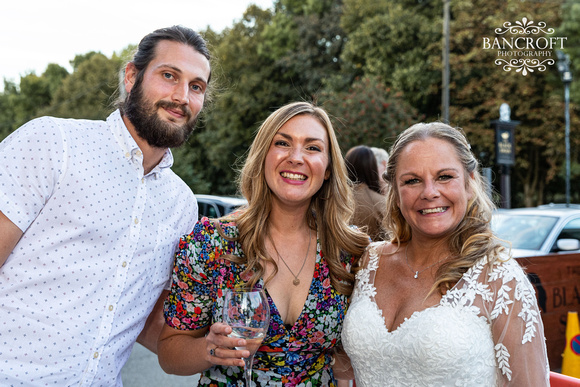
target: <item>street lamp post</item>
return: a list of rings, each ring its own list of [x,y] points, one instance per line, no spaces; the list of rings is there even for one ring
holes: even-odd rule
[[[570,69],[570,60],[568,55],[557,49],[556,53],[558,58],[557,66],[561,76],[565,91],[565,144],[566,166],[566,206],[570,207],[570,145],[569,140],[570,126],[569,103],[569,92],[570,84],[572,81],[572,75]]]

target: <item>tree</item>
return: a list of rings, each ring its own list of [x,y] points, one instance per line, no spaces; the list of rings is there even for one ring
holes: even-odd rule
[[[19,87],[14,83],[5,81],[4,92],[0,94],[0,141],[26,122],[41,115],[42,110],[51,104],[55,93],[61,82],[68,76],[68,72],[62,67],[56,64],[49,64],[42,75],[38,76],[33,72],[21,77]]]
[[[323,95],[324,106],[332,117],[333,121],[341,147],[345,152],[352,147],[358,145],[364,145],[388,149],[392,144],[397,135],[402,131],[422,119],[416,109],[409,105],[402,97],[401,92],[393,92],[382,83],[377,76],[367,76],[356,80],[348,91],[333,93],[327,93]]]
[[[459,0],[451,3],[452,16],[451,31],[451,100],[450,115],[452,122],[464,128],[471,142],[476,155],[482,156],[487,165],[492,164],[494,153],[494,135],[489,123],[498,117],[500,103],[507,102],[512,110],[512,120],[521,121],[516,130],[516,165],[512,170],[513,207],[542,204],[547,200],[561,200],[558,175],[563,165],[563,105],[561,87],[555,66],[549,67],[543,72],[537,69],[525,75],[515,70],[507,71],[493,63],[498,51],[483,50],[482,42],[484,37],[494,36],[494,30],[507,21],[514,23],[526,17],[530,20],[543,21],[550,26],[557,26],[559,22],[559,5],[552,3],[524,3],[516,1],[476,1]]]
[[[534,205],[549,200],[561,200],[561,173],[563,162],[563,106],[561,86],[554,66],[543,72],[537,70],[525,76],[515,70],[507,72],[493,63],[497,52],[482,49],[483,37],[494,36],[494,31],[506,21],[527,20],[545,21],[549,26],[557,27],[560,23],[560,3],[494,0],[489,1],[453,0],[451,4],[450,42],[451,96],[450,119],[452,124],[464,127],[475,153],[488,165],[493,164],[494,148],[494,135],[489,122],[498,118],[498,107],[505,101],[512,107],[512,119],[521,121],[516,133],[517,154],[512,176],[515,206]],[[386,86],[395,91],[402,91],[405,99],[432,121],[439,119],[441,71],[441,2],[345,0],[341,25],[348,35],[342,59],[360,74],[380,76]],[[580,13],[575,4],[565,3],[563,7],[564,22],[562,26],[568,35],[568,41],[573,43],[580,39],[577,17]],[[578,160],[578,135],[573,135],[573,160]],[[578,113],[573,111],[573,134],[578,132]]]
[[[562,22],[557,30],[558,36],[562,36],[567,38],[564,51],[570,56],[572,72],[574,76],[574,81],[571,85],[571,99],[576,105],[580,105],[580,83],[578,79],[580,76],[580,3],[578,2],[567,1],[562,4],[561,12]]]
[[[263,40],[258,49],[275,62],[281,77],[280,82],[290,83],[302,92],[306,99],[315,100],[319,90],[326,85],[333,74],[341,73],[341,65],[340,56],[343,48],[345,33],[340,26],[340,19],[342,12],[342,1],[334,1],[328,0],[322,1],[286,0],[280,2],[280,8],[286,12],[277,12],[273,18],[274,22],[270,25],[265,27],[262,36]]]
[[[111,103],[118,86],[118,70],[120,66],[120,59],[109,59],[101,53],[90,53],[84,56],[76,56],[76,69],[70,76],[66,78],[56,92],[52,103],[49,107],[42,109],[42,113],[59,117],[93,119],[105,119],[112,110]]]
[[[273,14],[252,4],[246,11],[242,19],[231,27],[218,34],[208,28],[203,34],[210,46],[213,55],[216,59],[212,66],[212,88],[216,100],[204,108],[200,124],[188,141],[187,148],[181,151],[190,154],[182,159],[176,159],[176,167],[185,171],[180,175],[196,193],[232,194],[236,193],[236,179],[235,165],[245,154],[251,143],[253,133],[259,121],[267,117],[269,108],[278,105],[284,89],[277,84],[272,60],[258,52],[261,32],[269,23]],[[181,163],[186,160],[190,164],[182,168]]]
[[[246,155],[258,125],[275,109],[289,102],[299,100],[316,100],[329,75],[340,71],[338,59],[342,43],[342,34],[339,30],[340,7],[331,1],[318,2],[307,0],[277,1],[274,13],[255,6],[248,7],[242,20],[218,35],[209,29],[203,34],[211,44],[213,53],[220,65],[213,67],[214,74],[223,82],[215,102],[204,113],[204,124],[190,140],[190,150],[196,154],[191,159],[193,170],[203,186],[189,182],[195,192],[203,192],[207,189],[216,194],[233,194],[236,190],[236,171]]]
[[[16,119],[15,117],[16,113],[14,108],[15,104],[15,99],[19,93],[14,82],[8,81],[5,78],[4,83],[4,91],[0,95],[0,141],[7,137],[12,131],[16,129]]]
[[[48,64],[42,76],[46,80],[51,98],[51,102],[57,90],[61,85],[62,83],[69,75],[68,71],[64,68],[57,64],[50,63],[52,64]]]
[[[103,55],[99,52],[91,51],[85,54],[76,55],[74,59],[70,61],[69,62],[73,68],[73,71],[76,71],[83,62],[90,60],[93,56],[98,55]]]
[[[382,79],[386,86],[404,93],[404,98],[429,117],[437,117],[439,110],[439,94],[441,79],[440,61],[441,55],[441,2],[430,2],[419,4],[414,1],[389,1],[377,2],[373,0],[345,0],[341,24],[348,36],[342,57],[347,64],[360,75],[375,75]]]

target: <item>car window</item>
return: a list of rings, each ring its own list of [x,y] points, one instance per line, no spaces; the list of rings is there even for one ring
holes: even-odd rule
[[[570,221],[563,227],[562,231],[558,237],[558,239],[576,239],[580,240],[580,218],[578,218]]]
[[[198,220],[202,218],[207,212],[208,203],[204,203],[198,200]]]
[[[517,215],[511,214],[495,213],[492,222],[492,228],[495,234],[501,239],[511,242],[511,247],[517,249],[539,250],[557,221],[557,217],[528,215]]]
[[[216,218],[220,216],[217,213],[213,203],[209,202],[209,203],[198,199],[198,218],[200,219],[204,216],[206,216],[210,218]]]
[[[207,214],[206,216],[210,218],[218,218],[219,216],[217,211],[215,207],[216,206],[209,204],[207,210]]]

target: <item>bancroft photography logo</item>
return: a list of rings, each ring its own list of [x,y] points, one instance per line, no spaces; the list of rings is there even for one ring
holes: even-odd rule
[[[555,60],[551,57],[555,55],[555,50],[560,50],[564,49],[564,42],[568,39],[565,37],[549,36],[555,33],[554,28],[547,28],[546,23],[542,21],[537,23],[524,17],[521,21],[517,21],[513,24],[510,22],[505,22],[502,27],[495,29],[495,38],[483,37],[483,50],[497,50],[497,58],[494,63],[498,66],[502,66],[504,71],[510,71],[513,69],[524,76],[537,70],[541,72],[545,71],[547,67],[555,64]]]

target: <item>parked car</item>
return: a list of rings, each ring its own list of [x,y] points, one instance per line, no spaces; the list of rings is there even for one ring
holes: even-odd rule
[[[196,194],[195,196],[197,200],[199,217],[206,216],[210,218],[217,218],[226,215],[247,204],[246,198],[238,197],[220,196],[212,195]]]
[[[568,207],[564,204],[551,204],[530,208],[506,209],[497,210],[494,214],[492,221],[492,229],[499,238],[511,242],[512,253],[514,257],[527,257],[559,253],[573,253],[580,252],[580,205],[572,204]]]

